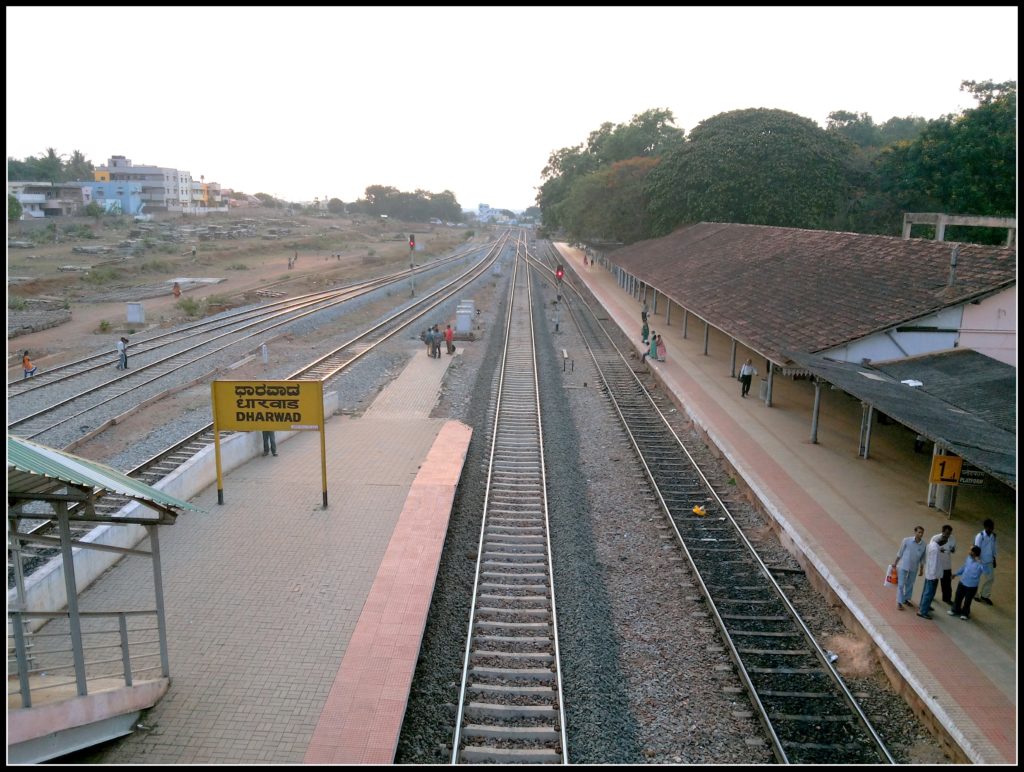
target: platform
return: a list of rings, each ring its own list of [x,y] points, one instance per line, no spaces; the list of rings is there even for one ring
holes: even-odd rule
[[[183,764],[188,763],[388,763],[393,759],[456,488],[472,431],[460,422],[429,418],[451,357],[430,360],[419,343],[410,341],[411,361],[361,417],[335,416],[326,426],[329,509],[322,509],[320,446],[317,432],[300,432],[278,444],[278,456],[259,457],[224,476],[224,504],[218,507],[216,485],[191,500],[210,514],[183,516],[160,536],[172,684],[166,696],[144,717],[145,727],[89,757],[89,763]],[[150,596],[152,576],[140,560],[124,559],[80,596],[80,608],[130,607]]]
[[[1016,601],[1016,493],[992,480],[982,489],[961,492],[952,517],[925,505],[930,455],[913,453],[914,433],[899,425],[875,425],[868,460],[858,457],[861,403],[840,391],[823,388],[817,445],[809,442],[814,389],[810,382],[774,377],[771,408],[758,399],[758,380],[764,369],[764,359],[738,345],[736,368],[750,355],[759,371],[748,398],[740,398],[740,382],[731,376],[731,340],[723,333],[711,330],[705,356],[703,323],[691,316],[685,339],[678,306],[666,325],[664,302],[650,312],[650,328],[663,336],[667,350],[666,362],[651,362],[650,369],[714,443],[779,525],[784,538],[794,543],[888,659],[897,679],[935,718],[968,758],[975,763],[1015,763],[1017,738]],[[995,520],[999,546],[992,607],[974,603],[969,622],[947,615],[948,607],[937,597],[932,621],[917,618],[914,609],[897,610],[894,589],[882,586],[885,567],[894,559],[901,540],[921,524],[928,539],[949,522],[959,545],[953,569],[959,569],[985,517]],[[583,252],[559,243],[559,251],[641,353],[641,299],[634,299],[603,266],[583,263]],[[924,579],[917,579],[913,600],[919,599]]]

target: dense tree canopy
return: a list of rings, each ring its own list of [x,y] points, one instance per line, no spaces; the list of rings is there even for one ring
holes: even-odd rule
[[[634,157],[613,164],[581,179],[573,187],[563,206],[569,224],[568,235],[575,240],[585,239],[629,243],[645,238],[650,231],[647,201],[644,188],[648,175],[658,163],[658,158]]]
[[[414,193],[403,192],[391,186],[372,185],[365,188],[365,197],[347,206],[350,212],[367,214],[376,216],[381,215],[414,222],[426,222],[433,218],[454,222],[461,219],[462,210],[454,194],[447,190],[440,193],[434,193],[418,189]]]
[[[543,223],[549,227],[564,227],[568,225],[565,212],[575,184],[587,176],[621,161],[639,157],[658,157],[683,144],[684,131],[674,126],[672,111],[664,109],[653,109],[636,115],[627,123],[617,125],[607,122],[589,135],[586,143],[573,147],[562,148],[551,153],[547,164],[541,172],[542,182],[537,198],[542,211]]]
[[[931,120],[915,116],[893,117],[877,125],[869,114],[840,109],[829,114],[825,130],[806,118],[780,110],[752,109],[723,113],[702,122],[685,139],[668,110],[650,110],[619,126],[605,122],[582,143],[551,152],[537,197],[544,225],[579,240],[613,239],[628,242],[664,234],[685,223],[709,220],[899,235],[905,211],[1007,216],[1016,211],[1016,82],[964,81],[960,86],[978,101],[977,108]],[[995,243],[1005,234],[949,229],[947,237]]]
[[[1016,209],[1017,180],[1016,171],[1016,82],[998,83],[965,81],[960,88],[971,93],[979,102],[977,108],[931,121],[913,142],[894,145],[880,160],[880,171],[884,186],[899,207],[908,211],[942,211],[952,214],[1014,216]]]
[[[851,144],[822,129],[810,120],[782,110],[750,109],[722,113],[694,127],[685,145],[669,154],[649,176],[647,189],[655,234],[665,234],[681,224],[703,221],[734,222],[810,228],[830,228],[839,220],[849,196],[852,152]]]

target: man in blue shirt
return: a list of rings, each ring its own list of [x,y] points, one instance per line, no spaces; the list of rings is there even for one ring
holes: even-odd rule
[[[990,518],[983,521],[983,530],[976,535],[974,543],[981,550],[980,561],[989,568],[982,581],[978,591],[977,601],[988,605],[993,605],[990,598],[991,590],[994,579],[994,570],[996,566],[996,558],[997,544],[994,532],[994,523]]]
[[[991,573],[991,569],[981,561],[981,547],[973,546],[963,567],[954,573],[954,576],[960,576],[960,581],[957,587],[953,608],[948,611],[948,615],[959,615],[961,620],[969,620],[971,603],[976,593],[982,575]]]

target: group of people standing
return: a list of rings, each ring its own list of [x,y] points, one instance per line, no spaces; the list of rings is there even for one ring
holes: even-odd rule
[[[436,324],[424,331],[422,338],[426,344],[428,356],[438,358],[440,357],[440,345],[443,340],[446,347],[446,352],[450,355],[454,353],[455,347],[453,341],[455,335],[449,323],[442,332]]]
[[[920,525],[914,529],[914,534],[901,542],[894,564],[897,569],[897,608],[913,607],[912,596],[917,575],[923,576],[925,580],[917,616],[932,620],[931,609],[937,590],[941,587],[941,600],[952,607],[946,613],[967,621],[970,617],[971,605],[974,600],[986,605],[994,605],[990,597],[996,565],[996,538],[993,521],[987,518],[983,523],[983,529],[976,536],[963,566],[957,571],[952,571],[952,556],[956,549],[956,542],[951,525],[943,525],[940,533],[933,536],[926,544],[923,540],[924,530]],[[961,578],[954,594],[952,588],[952,576]]]
[[[654,331],[649,329],[648,320],[648,306],[645,300],[641,313],[642,326],[641,332],[642,342],[650,348],[642,354],[641,361],[645,361],[649,357],[653,360],[664,362],[666,355],[666,348],[662,336]]]

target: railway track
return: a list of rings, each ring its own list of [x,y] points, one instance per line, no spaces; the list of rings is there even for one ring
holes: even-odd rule
[[[326,383],[340,374],[362,357],[480,278],[501,256],[508,242],[507,235],[488,245],[482,258],[451,280],[435,288],[418,299],[407,303],[384,320],[357,334],[331,351],[287,376],[284,380],[319,380]],[[214,442],[213,422],[184,439],[176,442],[125,474],[152,486]],[[42,545],[42,549],[23,549],[19,543],[14,549],[24,557],[24,575],[29,576],[57,553],[46,533],[54,526],[51,521],[36,523],[25,520],[21,524],[28,529],[18,535],[24,543]],[[96,506],[96,515],[111,516],[129,503],[129,499],[109,493],[100,498]],[[84,531],[75,525],[74,537],[79,538]],[[11,581],[11,568],[9,564],[9,586]],[[232,433],[221,432],[222,438]]]
[[[11,397],[41,388],[59,385],[66,394],[66,380],[90,373],[95,373],[89,383],[82,382],[73,396],[60,398],[45,407],[28,412],[16,399],[10,399],[8,429],[19,436],[44,442],[58,430],[72,422],[87,423],[91,412],[112,404],[125,404],[124,411],[131,409],[133,401],[155,401],[168,392],[159,390],[169,376],[244,342],[257,338],[265,342],[267,333],[284,328],[305,317],[329,309],[384,286],[406,280],[410,272],[403,271],[340,290],[314,294],[236,314],[228,318],[189,326],[186,330],[157,336],[154,344],[133,352],[133,362],[142,354],[164,350],[141,365],[116,376],[111,373],[109,355],[101,354],[71,363],[51,380],[36,387],[25,387]],[[484,262],[489,251],[486,247],[472,249],[430,264],[432,270],[481,251],[483,256],[478,264]],[[458,283],[457,278],[444,286]],[[179,386],[175,378],[171,388]]]
[[[779,763],[818,764],[895,763],[883,742],[829,660],[700,467],[668,421],[582,295],[567,280],[560,289],[569,313],[578,325],[602,381],[680,547],[691,566],[706,603],[708,614],[718,629]],[[546,279],[552,282],[553,270],[546,262],[533,264]]]
[[[507,317],[503,356],[495,410],[482,525],[452,752],[452,763],[568,763],[560,671],[557,624],[549,542],[543,441],[528,271],[517,256]]]

